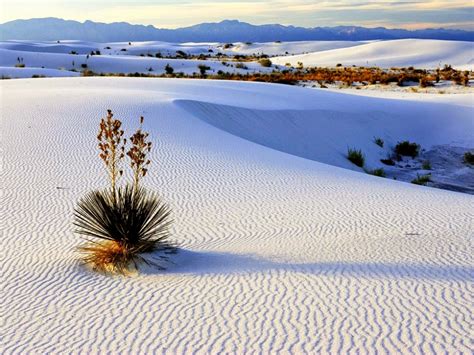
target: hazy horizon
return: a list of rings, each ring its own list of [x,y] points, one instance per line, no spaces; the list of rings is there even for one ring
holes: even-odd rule
[[[121,22],[173,29],[208,22],[220,22],[229,18],[258,25],[269,24],[289,25],[306,28],[344,26],[379,27],[407,29],[440,28],[474,30],[474,8],[471,1],[451,1],[443,0],[417,1],[383,0],[372,2],[357,0],[313,1],[304,0],[214,1],[183,0],[179,2],[166,0],[159,1],[145,0],[135,2],[127,0],[75,1],[43,1],[25,0],[21,1],[5,0],[1,3],[0,24],[19,19],[26,19],[52,17],[83,22],[87,20],[106,23]]]

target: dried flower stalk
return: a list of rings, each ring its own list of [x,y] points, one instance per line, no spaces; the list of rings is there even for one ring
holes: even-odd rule
[[[107,117],[101,119],[99,132],[97,136],[99,142],[98,146],[100,151],[99,157],[103,160],[110,177],[112,191],[114,197],[116,194],[116,185],[118,177],[123,174],[123,170],[120,169],[120,162],[124,157],[126,139],[122,139],[124,132],[121,128],[122,122],[119,120],[113,118],[113,114],[111,110],[107,110]]]
[[[144,119],[142,115],[140,118],[140,126],[130,139],[132,147],[128,150],[127,155],[131,160],[130,164],[134,175],[133,187],[136,192],[139,186],[139,182],[140,178],[145,176],[148,170],[147,168],[151,161],[147,159],[147,154],[150,152],[152,143],[147,140],[149,133],[142,131],[142,127]]]

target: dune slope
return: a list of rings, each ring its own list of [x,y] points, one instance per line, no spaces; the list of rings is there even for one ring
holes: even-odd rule
[[[305,159],[250,142],[204,121],[202,113],[192,109],[206,104],[250,110],[313,111],[329,103],[317,90],[251,83],[186,80],[114,78],[64,78],[60,79],[1,81],[3,168],[1,174],[3,195],[0,216],[2,261],[1,265],[4,330],[0,349],[2,353],[120,352],[127,353],[244,353],[451,352],[470,352],[469,330],[472,301],[472,234],[473,226],[472,196],[391,181]],[[71,221],[74,204],[88,190],[106,185],[105,173],[94,146],[98,120],[110,107],[129,129],[135,126],[139,115],[145,116],[145,126],[156,143],[147,185],[161,192],[175,212],[173,235],[183,248],[164,273],[149,268],[133,278],[107,277],[88,272],[79,265],[74,248],[82,241],[72,233]]]
[[[283,65],[288,62],[295,66],[298,62],[302,62],[304,66],[329,66],[334,67],[339,63],[345,66],[376,66],[384,68],[397,67],[406,67],[413,66],[417,68],[433,69],[447,65],[451,65],[457,69],[473,70],[474,66],[474,42],[432,40],[406,39],[401,40],[379,41],[366,43],[356,47],[343,48],[285,57],[275,58],[274,62]]]

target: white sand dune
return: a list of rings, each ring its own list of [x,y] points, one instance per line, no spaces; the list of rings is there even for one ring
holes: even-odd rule
[[[187,74],[199,73],[198,65],[205,65],[211,68],[208,73],[215,74],[219,71],[241,73],[270,72],[275,69],[283,69],[286,64],[297,65],[300,61],[306,66],[327,66],[332,67],[339,63],[346,65],[393,67],[413,67],[434,69],[448,63],[458,69],[474,69],[473,42],[467,42],[413,39],[409,40],[377,41],[373,42],[323,41],[255,43],[235,43],[232,47],[225,49],[222,43],[177,43],[155,42],[135,42],[99,43],[79,41],[42,42],[26,41],[8,41],[0,42],[0,75],[20,78],[27,77],[30,73],[7,69],[14,67],[20,58],[27,68],[36,70],[35,74],[50,76],[78,76],[67,72],[83,71],[86,64],[88,69],[98,73],[131,73],[164,74],[166,65],[171,65],[175,71]],[[240,54],[265,54],[273,56],[272,61],[276,66],[269,68],[263,67],[256,61],[244,63],[247,69],[236,68],[236,63],[229,62],[226,66],[218,59],[200,60],[156,58],[155,54],[160,53],[164,56],[175,56],[177,51],[182,51],[188,54],[209,54],[210,49],[214,55],[220,52],[232,56]],[[88,56],[89,52],[99,50],[101,55]],[[62,73],[40,69],[62,70]],[[306,54],[288,55],[295,53],[308,53]]]
[[[26,68],[47,69],[60,69],[70,71],[74,70],[79,71],[85,70],[81,65],[87,65],[87,68],[98,73],[134,73],[161,74],[165,72],[166,65],[171,65],[176,73],[181,72],[187,74],[199,73],[198,65],[204,65],[210,67],[208,73],[212,73],[216,74],[219,69],[228,72],[238,72],[243,74],[256,71],[263,72],[268,72],[272,70],[271,68],[263,68],[260,64],[255,62],[245,63],[248,69],[239,69],[234,66],[237,63],[231,63],[227,66],[223,65],[220,60],[197,60],[171,59],[144,57],[129,55],[108,55],[92,56],[57,53],[41,52],[31,52],[14,50],[0,49],[0,75],[11,75],[20,74],[10,71],[7,73],[6,69],[14,67],[18,62],[18,58],[21,58]],[[48,71],[44,70],[44,75],[48,75]]]
[[[327,66],[334,67],[339,63],[345,66],[357,65],[358,66],[376,66],[385,68],[396,67],[406,67],[413,66],[417,68],[422,68],[433,69],[438,67],[442,67],[447,64],[459,69],[473,70],[474,66],[474,42],[435,40],[403,39],[401,40],[379,41],[366,43],[355,47],[337,49],[285,57],[275,58],[274,62],[283,65],[287,63],[294,65],[301,61],[305,66]]]
[[[265,54],[271,56],[291,55],[311,52],[311,53],[335,49],[342,48],[347,48],[361,45],[367,43],[362,41],[297,41],[295,42],[275,42],[235,43],[233,45],[228,51],[238,54],[250,55],[255,54]],[[220,50],[224,53],[227,51],[224,51]]]
[[[9,80],[0,82],[2,105],[2,203],[0,211],[2,292],[4,329],[0,349],[2,353],[343,353],[471,353],[472,274],[473,196],[383,179],[299,157],[300,153],[275,146],[282,131],[318,126],[327,130],[327,139],[318,143],[308,142],[308,150],[324,149],[331,137],[335,146],[330,154],[338,165],[338,140],[351,145],[366,139],[356,127],[363,126],[370,132],[385,128],[385,133],[425,139],[427,144],[449,143],[457,140],[473,143],[467,132],[470,123],[462,116],[473,107],[440,95],[441,103],[373,98],[269,84],[191,80],[116,78],[63,78],[34,80]],[[173,236],[183,248],[164,272],[148,269],[133,278],[107,277],[88,272],[78,265],[74,248],[82,241],[72,233],[72,211],[77,199],[92,189],[106,185],[105,172],[94,148],[98,119],[110,107],[129,129],[135,126],[139,115],[145,115],[145,125],[156,143],[147,186],[160,191],[174,210]],[[286,145],[302,151],[304,144],[291,135]],[[401,119],[396,108],[407,116],[396,132],[392,121]],[[253,121],[254,132],[239,115]],[[334,127],[336,123],[346,125],[346,132]],[[346,114],[357,111],[352,121]],[[363,113],[381,112],[375,117]],[[239,136],[258,141],[258,145]]]
[[[230,55],[238,54],[243,55],[263,54],[272,55],[297,54],[320,51],[339,48],[350,47],[363,44],[366,42],[350,41],[312,41],[278,42],[233,43],[227,48],[221,43],[175,43],[156,41],[134,42],[119,42],[103,43],[72,40],[52,41],[42,41],[11,40],[0,42],[0,48],[11,50],[33,52],[60,53],[69,54],[72,50],[79,54],[87,54],[93,51],[99,50],[102,54],[113,55],[134,55],[138,56],[142,54],[146,55],[150,54],[154,56],[158,53],[164,56],[175,56],[177,51],[181,51],[187,54],[191,55],[224,53]]]

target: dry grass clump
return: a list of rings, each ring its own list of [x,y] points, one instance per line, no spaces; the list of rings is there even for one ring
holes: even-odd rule
[[[270,59],[266,58],[263,58],[259,60],[259,64],[264,67],[271,67],[272,65],[272,63]]]
[[[372,170],[371,171],[370,169],[369,174],[380,177],[386,177],[386,174],[384,169],[382,168],[377,168]]]
[[[140,116],[140,126],[130,138],[131,148],[126,149],[127,140],[123,137],[122,122],[114,118],[112,111],[108,109],[107,116],[100,121],[100,128],[97,137],[101,160],[103,161],[109,176],[110,187],[105,189],[92,191],[80,200],[74,212],[74,218],[75,232],[86,239],[86,243],[79,247],[83,261],[98,272],[126,274],[133,269],[138,269],[139,264],[144,263],[163,268],[142,254],[159,250],[168,253],[174,251],[174,244],[169,241],[169,229],[172,222],[171,217],[171,211],[158,195],[143,188],[140,183],[142,178],[146,175],[151,161],[146,157],[151,149],[152,143],[148,140],[149,134],[142,129],[144,118]],[[125,157],[129,157],[129,165],[133,174],[132,183],[119,184],[119,179],[123,174],[122,164]]]
[[[413,158],[417,157],[419,154],[420,149],[420,145],[417,144],[413,142],[405,141],[401,141],[403,142],[398,142],[398,143],[395,147],[395,153],[399,156],[409,156]]]
[[[360,167],[363,167],[365,162],[365,158],[361,150],[360,150],[349,148],[347,154],[347,159],[356,165]]]
[[[384,140],[382,138],[378,137],[374,137],[374,143],[380,147],[382,147],[383,149],[384,144]]]
[[[431,174],[421,175],[417,174],[417,177],[410,182],[417,185],[423,185],[423,186],[427,185],[427,183],[431,181]]]

